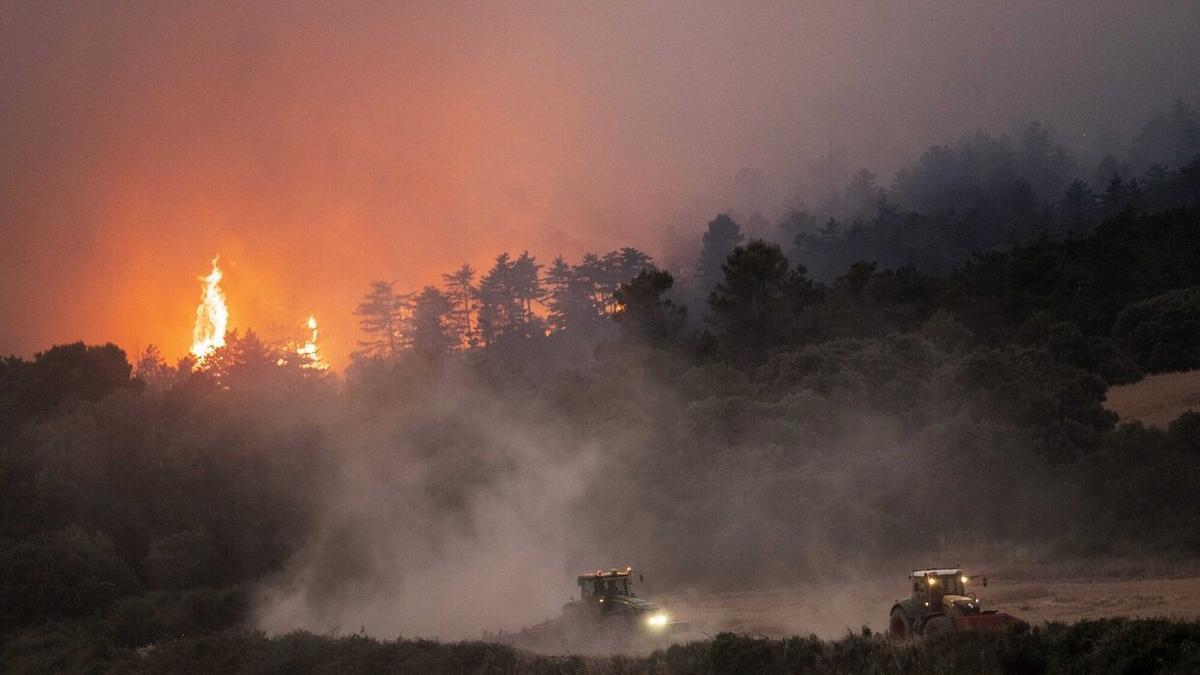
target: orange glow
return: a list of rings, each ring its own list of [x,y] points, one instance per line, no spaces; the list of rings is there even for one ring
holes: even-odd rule
[[[250,3],[0,3],[0,300],[0,353],[27,355],[69,341],[114,342],[133,355],[153,342],[170,361],[190,352],[196,300],[192,273],[219,249],[234,323],[277,345],[294,337],[297,317],[321,316],[321,355],[335,370],[346,366],[360,336],[353,308],[372,280],[395,280],[397,291],[416,291],[468,261],[483,275],[497,253],[528,250],[546,264],[560,252],[575,263],[583,253],[635,245],[664,263],[672,252],[690,269],[704,223],[723,210],[774,217],[808,177],[807,161],[847,143],[851,161],[885,176],[892,158],[953,137],[958,129],[995,128],[1032,110],[1055,110],[1062,97],[1055,86],[1030,87],[1042,100],[1013,95],[1010,73],[1040,74],[1036,48],[984,51],[1002,61],[979,59],[980,44],[971,30],[948,30],[955,12],[862,4],[756,3],[754,10],[716,3],[436,3],[342,3],[268,0]],[[1038,19],[1041,33],[1060,35],[1078,24],[1078,10],[1069,6],[1030,13],[1017,4],[996,3],[979,25],[1011,26]],[[1162,75],[1168,66],[1191,77],[1190,59],[1148,57],[1159,90],[1139,90],[1136,119],[1095,104],[1119,124],[1142,119],[1141,101],[1173,101],[1180,77]],[[1097,91],[1106,91],[1113,65],[1133,68],[1129,53],[1097,39],[1064,63],[1088,64]],[[1139,13],[1125,2],[1136,21],[1178,23],[1189,8]],[[1094,23],[1125,41],[1130,21],[1111,15]],[[896,43],[913,50],[904,56],[914,77],[895,77]],[[985,99],[962,96],[962,89],[985,64],[989,79],[971,87]],[[764,182],[739,183],[741,168],[762,169]],[[1188,53],[1190,42],[1164,42],[1163,55]],[[1044,72],[1047,82],[1084,81],[1083,75]]]
[[[200,280],[205,283],[201,301],[196,309],[196,317],[192,335],[191,354],[196,358],[196,367],[200,367],[208,356],[216,349],[225,345],[225,336],[228,326],[229,313],[224,294],[219,286],[223,276],[218,264],[219,256],[212,258],[212,271]]]

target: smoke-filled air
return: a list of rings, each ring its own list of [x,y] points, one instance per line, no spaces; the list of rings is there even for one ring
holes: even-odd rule
[[[1200,664],[1200,9],[1194,2],[1133,3],[931,3],[10,3],[0,7],[0,376],[0,669],[18,672],[241,672],[827,673],[1194,672]]]

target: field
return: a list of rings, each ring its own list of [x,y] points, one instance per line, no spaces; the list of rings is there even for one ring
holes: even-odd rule
[[[1136,383],[1111,387],[1108,392],[1106,406],[1119,415],[1122,422],[1140,421],[1151,426],[1163,427],[1187,410],[1200,410],[1200,369],[1186,372],[1168,373],[1148,376]]]
[[[667,600],[675,613],[691,622],[694,632],[687,637],[699,639],[725,631],[776,637],[812,633],[827,640],[843,636],[849,631],[858,632],[864,625],[876,631],[884,630],[891,603],[903,589],[903,578],[885,588],[882,583],[864,584],[857,589],[840,592],[826,588],[804,588],[748,593],[684,596]],[[1005,611],[1036,625],[1048,621],[1065,622],[1106,617],[1127,617],[1189,619],[1200,617],[1200,575],[1179,578],[1011,579],[989,578],[989,587],[977,589],[985,607]]]

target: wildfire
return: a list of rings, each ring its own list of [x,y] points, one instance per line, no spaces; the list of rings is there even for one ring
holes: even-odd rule
[[[301,359],[302,367],[313,369],[324,370],[329,368],[329,364],[321,357],[317,343],[318,339],[318,325],[315,317],[310,315],[306,323],[309,334],[304,343],[295,350]]]
[[[196,365],[200,366],[214,350],[225,345],[225,337],[229,315],[224,294],[220,287],[222,273],[218,265],[219,255],[212,258],[212,270],[207,276],[199,278],[203,283],[203,292],[201,301],[196,310],[196,318],[193,330],[193,338],[191,353],[196,359]]]

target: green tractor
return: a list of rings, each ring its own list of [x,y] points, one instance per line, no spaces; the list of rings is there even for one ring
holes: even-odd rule
[[[662,607],[654,602],[637,596],[632,587],[634,573],[631,566],[596,571],[578,576],[579,597],[568,602],[563,608],[561,617],[532,626],[512,635],[512,642],[533,648],[544,647],[562,648],[581,651],[600,652],[660,644],[668,641],[671,635],[686,627],[686,622],[672,619]]]
[[[982,587],[988,586],[986,577],[965,575],[958,567],[913,570],[909,576],[912,592],[909,598],[896,601],[890,613],[889,634],[895,640],[906,640],[916,636],[942,634],[962,630],[1000,630],[1021,621],[1012,615],[994,610],[984,610],[975,592],[966,589],[980,579]]]

